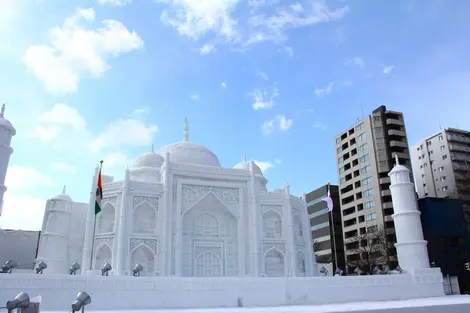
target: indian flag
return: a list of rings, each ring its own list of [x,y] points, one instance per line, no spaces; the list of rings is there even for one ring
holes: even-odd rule
[[[100,169],[97,182],[97,186],[95,202],[95,215],[97,215],[100,211],[101,213],[101,208],[102,192],[102,186],[101,171],[101,167]]]

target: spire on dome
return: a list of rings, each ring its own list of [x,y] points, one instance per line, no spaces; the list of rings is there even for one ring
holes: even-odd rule
[[[64,185],[63,188],[62,194],[64,194],[65,196],[66,192],[66,185]]]
[[[0,115],[1,118],[4,118],[5,107],[5,103],[4,103],[1,108]]]
[[[183,141],[186,142],[188,141],[188,122],[187,118],[185,118],[184,123],[183,137]]]
[[[152,142],[151,148],[151,152],[154,153],[154,145]]]
[[[244,152],[243,157],[243,161],[246,162],[247,161],[246,152]]]

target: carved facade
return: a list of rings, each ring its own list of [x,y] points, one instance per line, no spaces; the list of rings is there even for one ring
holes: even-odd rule
[[[116,183],[111,177],[103,176],[103,191],[102,210],[96,217],[96,229],[94,218],[94,192],[91,193],[83,245],[82,274],[91,269],[100,270],[105,262],[111,263],[113,275],[131,275],[135,264],[142,264],[141,276],[232,277],[241,276],[313,276],[317,274],[315,261],[312,257],[312,245],[309,233],[307,214],[303,200],[290,195],[288,184],[283,190],[268,192],[266,188],[267,181],[255,162],[243,160],[233,168],[222,168],[216,156],[204,146],[184,141],[161,148],[156,152],[145,153],[135,161],[134,166],[126,171],[124,180]],[[92,188],[97,184],[94,176]]]

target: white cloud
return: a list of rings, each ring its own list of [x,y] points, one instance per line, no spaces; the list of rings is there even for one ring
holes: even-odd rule
[[[263,72],[256,72],[256,75],[263,79],[263,80],[268,81],[269,79],[267,74]]]
[[[4,201],[3,208],[0,219],[0,228],[11,229],[36,230],[41,230],[46,200],[41,199],[27,195],[14,196],[7,191],[4,196]]]
[[[132,3],[133,0],[98,0],[98,3],[102,5],[120,6],[125,6]]]
[[[315,88],[314,92],[318,98],[321,98],[332,93],[334,89],[334,87],[338,85],[341,86],[347,87],[352,85],[352,82],[350,81],[344,81],[339,83],[334,81],[331,81],[326,87],[322,88]]]
[[[313,128],[321,129],[322,131],[326,131],[327,128],[325,124],[319,123],[315,123],[313,126]]]
[[[276,131],[285,132],[291,128],[293,124],[293,120],[292,119],[288,119],[284,116],[283,115],[279,115],[274,118],[274,119],[266,121],[263,123],[262,128],[263,134],[268,135],[272,134]]]
[[[354,57],[347,60],[346,63],[347,64],[353,65],[358,67],[363,68],[365,67],[365,63],[362,57]]]
[[[132,113],[131,115],[134,116],[136,116],[144,114],[149,112],[149,109],[145,108],[138,108],[140,109],[135,109]]]
[[[224,82],[222,82],[221,85],[223,88],[227,88],[227,84]]]
[[[73,175],[77,173],[77,171],[75,167],[71,165],[67,164],[59,163],[51,163],[50,168],[55,171],[68,174],[72,174]]]
[[[41,114],[38,118],[38,122],[42,125],[62,125],[71,127],[76,130],[80,130],[85,128],[86,124],[85,120],[81,115],[78,110],[67,105],[60,103],[59,104],[55,104],[52,110]]]
[[[117,152],[113,153],[111,153],[107,154],[103,160],[104,160],[107,167],[122,166],[127,165],[130,161],[130,159],[125,155],[121,153]]]
[[[383,68],[383,73],[385,74],[389,74],[394,70],[394,66],[386,66],[384,67]]]
[[[253,102],[252,106],[254,110],[267,109],[269,109],[273,107],[275,103],[276,98],[280,95],[278,88],[274,86],[274,87],[271,88],[271,91],[266,90],[256,89],[251,93],[252,99],[253,97]]]
[[[272,161],[263,161],[253,160],[253,161],[261,170],[264,173],[269,169],[281,164],[281,160],[276,158]]]
[[[161,16],[163,22],[175,28],[179,34],[194,39],[213,37],[211,45],[215,46],[214,42],[238,44],[242,49],[253,44],[267,41],[280,44],[288,39],[288,30],[341,19],[348,11],[348,7],[344,6],[336,9],[331,9],[322,1],[300,0],[294,4],[287,0],[285,5],[280,5],[280,1],[252,0],[248,2],[250,9],[247,16],[237,11],[239,3],[247,3],[242,0],[156,0],[156,2],[167,4],[168,8],[164,10]],[[276,6],[273,16],[263,13],[257,13],[260,9],[269,6]],[[285,51],[292,53],[291,47]]]
[[[9,167],[7,173],[5,181],[5,185],[11,190],[19,191],[32,189],[36,187],[45,186],[52,186],[50,178],[46,175],[33,168],[16,165]]]
[[[196,94],[192,94],[191,96],[190,94],[190,99],[196,101],[200,99],[199,97],[200,96]]]
[[[123,24],[115,20],[104,20],[102,28],[88,30],[79,24],[83,21],[90,22],[95,20],[95,11],[91,9],[78,9],[75,15],[66,19],[62,26],[49,29],[50,45],[42,45],[30,46],[24,54],[23,61],[29,70],[44,83],[48,91],[52,93],[67,93],[76,92],[80,81],[83,76],[90,76],[94,78],[100,78],[110,67],[106,61],[111,57],[116,57],[121,54],[141,48],[143,44],[142,39],[134,32],[129,31]]]
[[[154,133],[158,132],[158,127],[155,125],[146,125],[141,121],[133,119],[126,120],[118,120],[109,124],[107,128],[94,139],[91,143],[91,151],[98,152],[106,148],[111,149],[119,149],[124,146],[129,147],[137,147],[150,144]]]
[[[200,54],[205,55],[209,54],[216,51],[215,46],[216,45],[210,44],[206,44],[202,46],[199,51],[200,51]]]

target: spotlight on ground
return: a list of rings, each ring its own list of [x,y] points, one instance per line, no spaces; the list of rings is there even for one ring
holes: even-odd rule
[[[83,313],[84,311],[84,307],[92,302],[91,299],[91,298],[86,292],[80,291],[77,295],[76,299],[72,304],[72,311],[73,313],[81,310]]]
[[[43,274],[43,270],[47,268],[47,264],[43,261],[40,261],[37,265],[35,269],[36,270],[36,274]]]
[[[20,292],[13,300],[6,302],[6,306],[8,313],[11,313],[13,310],[18,309],[20,310],[28,308],[30,303],[30,299],[28,295],[24,292]]]
[[[69,269],[69,274],[71,275],[75,275],[78,269],[79,270],[81,268],[79,263],[76,262],[75,261]]]
[[[12,269],[18,266],[16,261],[12,260],[7,260],[1,268],[1,273],[12,273]]]
[[[108,275],[110,270],[112,270],[112,266],[108,263],[105,263],[102,269],[101,268],[102,276],[110,276]]]
[[[133,270],[133,276],[140,276],[140,272],[143,270],[143,266],[140,264],[136,264]]]

